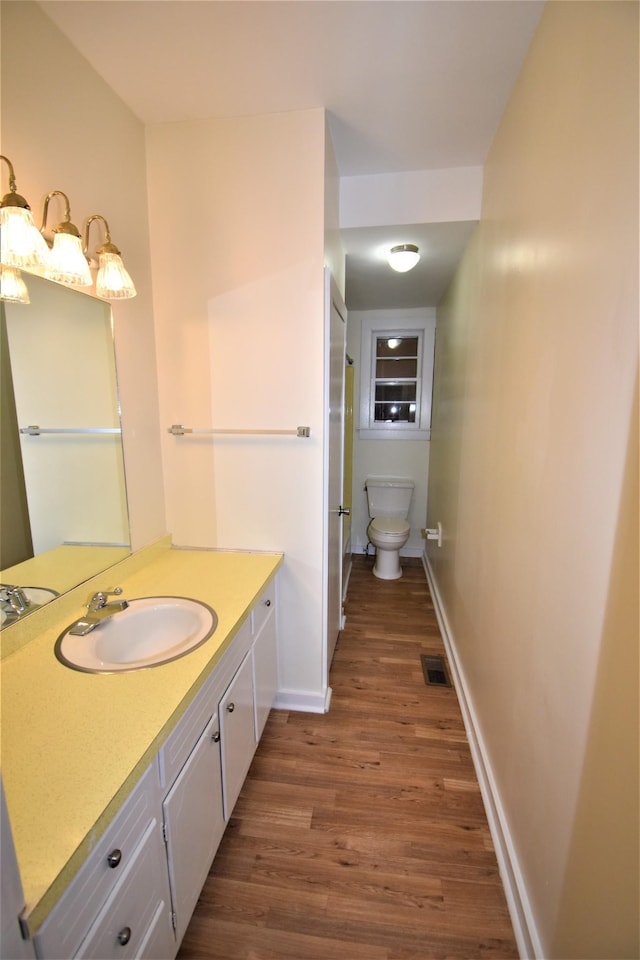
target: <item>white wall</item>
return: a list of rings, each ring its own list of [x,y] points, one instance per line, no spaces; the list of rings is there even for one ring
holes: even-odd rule
[[[132,544],[135,549],[166,533],[157,405],[157,388],[149,260],[144,127],[44,14],[37,4],[26,2],[1,4],[2,151],[14,164],[18,191],[29,201],[39,225],[44,196],[53,189],[63,190],[70,197],[72,221],[80,228],[87,217],[98,212],[107,218],[114,242],[120,247],[139,294],[135,299],[113,305],[119,390],[123,413],[123,436]],[[6,179],[6,165],[2,163],[2,177]],[[60,209],[52,202],[52,216]]]
[[[486,162],[482,219],[438,317],[429,493],[429,526],[444,522],[444,548],[429,544],[430,563],[491,790],[493,812],[502,831],[523,950],[543,958],[629,958],[638,956],[638,394],[638,5],[629,3],[548,3]]]
[[[325,693],[322,676],[323,366],[323,282],[325,218],[325,117],[323,109],[282,114],[151,126],[147,131],[150,217],[161,414],[168,522],[176,543],[193,546],[285,551],[286,559],[281,578],[280,679],[284,700],[290,694],[311,708],[322,709]],[[312,438],[175,438],[165,431],[172,422],[198,428],[311,428]]]
[[[340,228],[374,227],[387,225],[471,221],[480,219],[483,173],[482,166],[432,170],[413,171],[390,174],[344,177],[340,184]]]
[[[407,477],[413,480],[415,485],[408,519],[411,529],[409,540],[401,552],[403,556],[420,557],[423,552],[424,543],[421,533],[426,524],[429,452],[429,440],[394,440],[364,439],[359,436],[359,404],[361,373],[361,332],[363,319],[370,317],[387,320],[407,316],[407,311],[388,310],[384,311],[353,311],[349,313],[347,328],[347,352],[354,361],[354,440],[352,520],[352,553],[361,553],[366,550],[368,539],[366,534],[369,518],[364,482],[368,476],[390,476]],[[411,311],[412,317],[417,314],[432,318],[435,314],[434,307]]]

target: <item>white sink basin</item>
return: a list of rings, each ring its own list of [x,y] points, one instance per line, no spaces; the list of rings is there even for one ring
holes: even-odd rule
[[[55,648],[56,657],[67,666],[80,671],[104,673],[133,671],[166,663],[183,656],[204,643],[217,628],[217,617],[214,611],[204,603],[189,598],[173,597],[150,597],[130,600],[128,608],[100,622],[87,635],[79,636],[68,633],[73,624],[58,638]]]
[[[33,604],[39,606],[43,605],[49,602],[59,596],[57,592],[49,588],[37,587],[24,587],[23,590],[28,600]]]

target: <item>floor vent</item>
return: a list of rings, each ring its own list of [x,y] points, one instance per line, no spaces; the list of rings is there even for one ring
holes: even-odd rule
[[[421,660],[425,683],[428,685],[435,685],[451,687],[451,683],[443,656],[421,655]]]

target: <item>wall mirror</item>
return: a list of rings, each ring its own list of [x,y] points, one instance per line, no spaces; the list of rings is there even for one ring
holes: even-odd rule
[[[1,323],[2,403],[0,478],[0,584],[27,588],[27,613],[43,602],[69,590],[131,553],[111,311],[110,304],[84,293],[25,272],[30,303],[0,302]],[[6,629],[19,618],[0,587],[2,628]]]

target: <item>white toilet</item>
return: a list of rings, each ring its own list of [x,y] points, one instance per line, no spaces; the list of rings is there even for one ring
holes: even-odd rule
[[[400,563],[400,550],[407,542],[410,532],[410,526],[407,520],[414,484],[410,479],[386,477],[371,477],[365,481],[368,502],[369,514],[372,519],[367,529],[368,540],[376,547],[375,562],[373,572],[376,577],[386,580],[398,579],[403,575]]]

